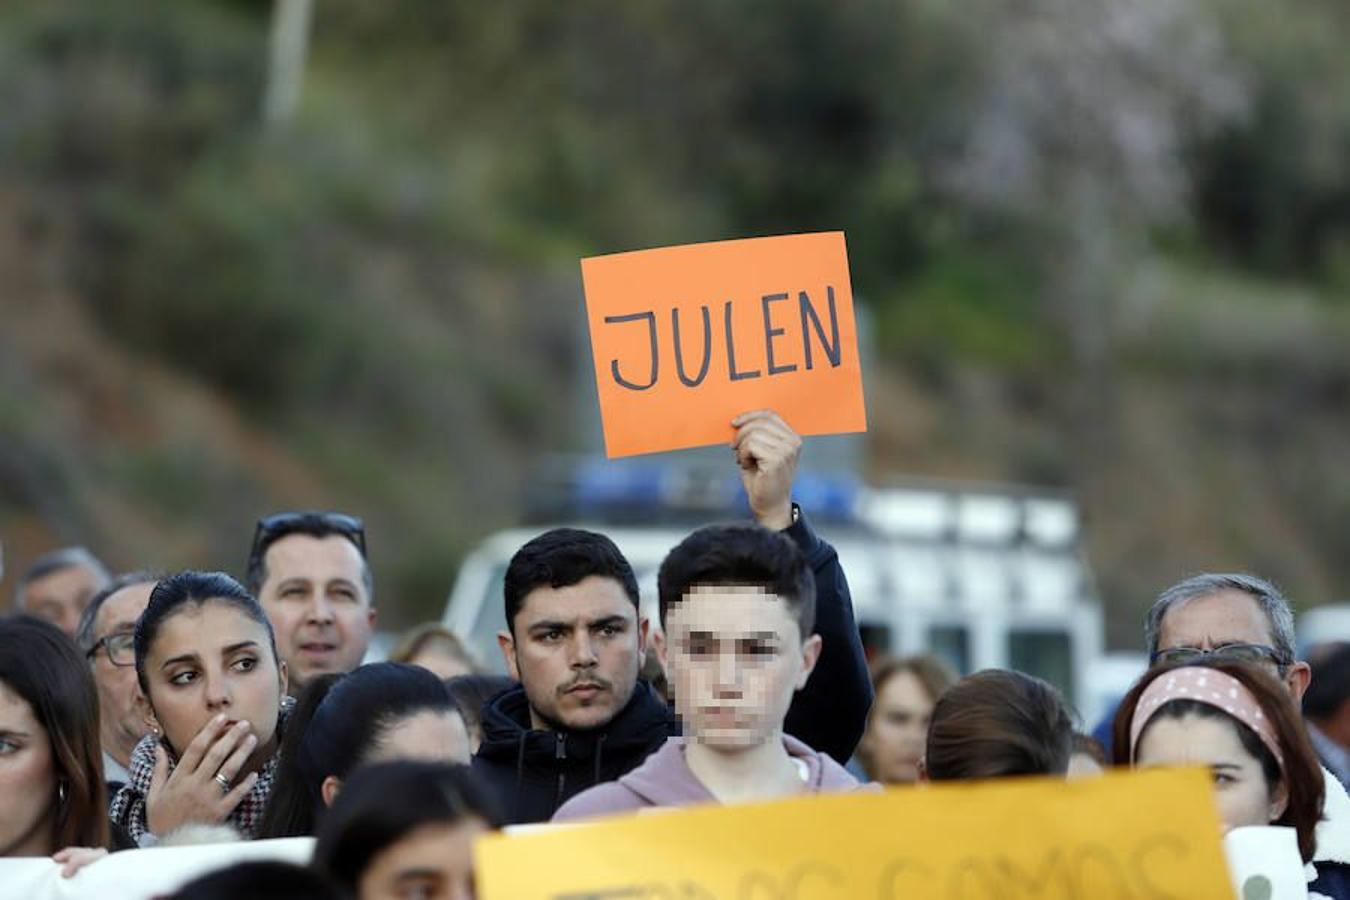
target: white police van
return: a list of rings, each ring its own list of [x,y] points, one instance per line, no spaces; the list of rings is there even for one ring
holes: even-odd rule
[[[935,653],[963,674],[990,667],[1010,667],[1042,677],[1060,687],[1091,726],[1120,686],[1103,684],[1096,671],[1103,659],[1103,613],[1082,552],[1077,505],[1065,494],[1012,486],[909,481],[874,489],[849,478],[799,475],[793,492],[819,534],[837,549],[850,586],[855,613],[869,655]],[[738,477],[723,466],[711,478],[640,463],[616,467],[613,461],[564,464],[554,491],[543,492],[566,500],[534,511],[536,525],[502,531],[487,537],[463,562],[443,618],[493,668],[504,669],[495,635],[504,627],[502,586],[507,564],[521,544],[555,524],[587,528],[608,534],[635,567],[645,612],[656,624],[656,570],[667,552],[698,524],[747,517]]]

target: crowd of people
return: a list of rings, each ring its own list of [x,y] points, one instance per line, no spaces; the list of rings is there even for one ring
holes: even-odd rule
[[[18,578],[15,614],[0,620],[0,857],[53,856],[68,874],[128,848],[309,835],[317,838],[310,866],[251,861],[207,874],[177,891],[180,897],[472,897],[474,840],[511,824],[576,821],[657,807],[744,803],[809,794],[880,790],[887,785],[1027,776],[1091,777],[1107,767],[1206,766],[1224,828],[1273,824],[1294,830],[1312,896],[1350,900],[1350,646],[1329,646],[1299,660],[1290,605],[1271,584],[1247,575],[1200,575],[1162,591],[1144,623],[1151,665],[1119,704],[1106,747],[1078,730],[1073,712],[1055,687],[1020,671],[988,670],[962,678],[928,657],[866,661],[840,560],[791,497],[801,439],[767,410],[739,418],[733,445],[754,521],[697,528],[667,555],[658,572],[658,630],[641,615],[636,576],[616,545],[603,534],[568,527],[549,530],[520,547],[505,573],[500,647],[509,678],[483,673],[454,633],[431,625],[410,632],[386,662],[364,664],[376,620],[375,583],[360,519],[335,513],[285,512],[259,520],[241,582],[219,571],[111,574],[85,549],[43,556]],[[642,675],[650,647],[660,663],[660,683]]]

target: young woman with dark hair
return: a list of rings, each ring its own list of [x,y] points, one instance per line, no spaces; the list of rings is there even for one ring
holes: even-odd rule
[[[101,756],[97,692],[89,669],[71,639],[53,625],[21,615],[0,620],[0,857],[52,855],[62,848],[104,848],[109,839]],[[58,861],[65,862],[72,852],[65,850]]]
[[[272,629],[260,605],[241,585],[225,574],[188,571],[159,581],[136,628],[134,641],[136,671],[151,732],[134,749],[129,770],[131,779],[113,799],[111,815],[140,845],[148,845],[183,824],[229,824],[247,838],[253,835],[272,788],[277,750],[291,703],[286,697],[286,665],[278,659]]]
[[[1283,684],[1257,664],[1213,659],[1205,662],[1156,667],[1140,678],[1123,699],[1113,725],[1113,758],[1140,767],[1205,764],[1212,769],[1219,812],[1226,829],[1256,825],[1275,825],[1293,828],[1304,863],[1312,863],[1317,875],[1309,877],[1311,896],[1350,898],[1350,885],[1345,864],[1318,862],[1316,829],[1322,813],[1325,786],[1322,773],[1298,712]]]
[[[925,757],[925,775],[932,780],[966,780],[1028,775],[1066,775],[1073,746],[1074,725],[1064,699],[1054,687],[1037,678],[1013,670],[986,670],[964,678],[944,693],[935,706],[929,728]]]
[[[348,674],[320,676],[309,684],[299,700],[281,751],[277,786],[260,825],[259,836],[267,838],[312,835],[321,811],[331,805],[349,774],[361,764],[401,759],[467,763],[470,757],[469,740],[465,724],[444,683],[433,673],[419,666],[385,662],[362,666]]]
[[[865,732],[855,755],[870,779],[885,784],[908,784],[919,780],[919,765],[924,755],[928,727],[936,701],[957,680],[953,672],[936,657],[924,655],[897,659],[882,657],[871,668],[875,698]]]
[[[326,815],[319,833],[311,864],[361,900],[417,896],[468,898],[473,896],[472,845],[477,838],[498,827],[500,820],[492,799],[466,766],[404,761],[367,766],[355,773]]]

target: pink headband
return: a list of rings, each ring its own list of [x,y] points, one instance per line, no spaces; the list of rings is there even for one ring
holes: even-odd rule
[[[1264,714],[1255,696],[1238,680],[1223,672],[1201,666],[1187,666],[1160,675],[1152,681],[1139,698],[1130,727],[1130,763],[1134,762],[1140,735],[1151,718],[1167,703],[1174,700],[1191,700],[1223,710],[1251,729],[1272,754],[1283,771],[1284,760],[1273,724]]]

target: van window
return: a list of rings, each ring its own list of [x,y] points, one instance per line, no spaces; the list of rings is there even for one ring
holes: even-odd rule
[[[494,673],[505,673],[505,667],[497,640],[497,633],[505,628],[504,613],[504,582],[507,566],[504,562],[493,566],[492,572],[486,583],[484,600],[470,634],[466,636],[469,644],[479,661]]]
[[[970,673],[970,639],[968,627],[961,625],[943,625],[932,625],[929,630],[929,652],[948,664],[961,676]]]
[[[1010,667],[1045,680],[1060,689],[1069,703],[1074,705],[1073,663],[1071,639],[1068,633],[1053,629],[1015,630],[1009,634],[1009,659]]]

